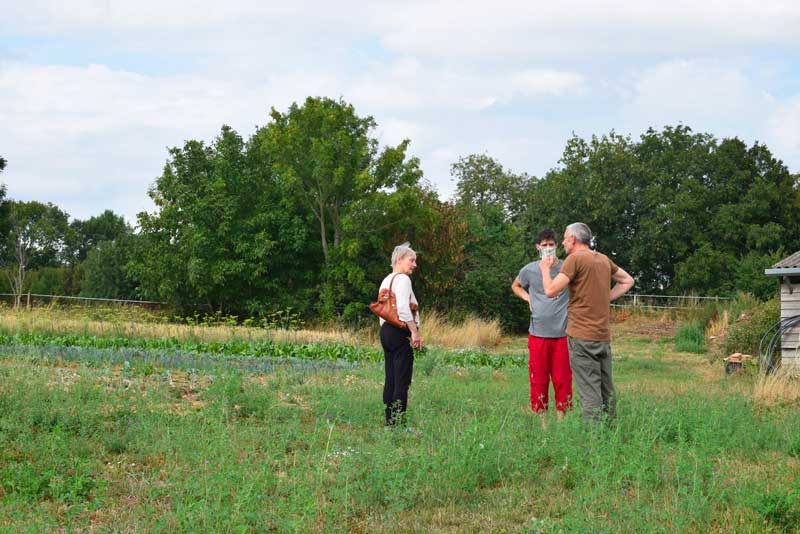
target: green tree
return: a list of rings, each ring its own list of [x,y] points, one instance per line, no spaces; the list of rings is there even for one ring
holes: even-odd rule
[[[247,145],[235,131],[225,125],[219,135],[209,147],[200,141],[187,141],[182,148],[170,148],[170,158],[149,193],[156,206],[155,213],[139,213],[140,239],[136,240],[135,252],[128,268],[129,275],[140,282],[140,296],[154,300],[165,300],[181,307],[198,307],[231,313],[256,313],[267,307],[293,305],[299,302],[308,302],[308,287],[314,287],[318,253],[310,239],[308,218],[291,199],[288,184],[281,182],[271,172],[270,155]]]
[[[318,233],[326,266],[331,262],[332,251],[341,243],[344,221],[350,210],[361,200],[382,190],[416,183],[421,176],[416,158],[406,159],[407,140],[394,147],[386,147],[380,152],[377,140],[369,134],[377,125],[372,117],[358,117],[352,105],[340,100],[308,97],[302,106],[293,103],[285,114],[272,108],[270,123],[257,132],[255,141],[269,157],[276,177],[288,184],[307,208],[311,210],[319,225]]]
[[[559,236],[568,224],[579,221],[589,225],[597,239],[597,248],[627,269],[631,269],[631,245],[637,232],[643,209],[642,202],[642,191],[646,178],[645,170],[636,158],[634,142],[629,138],[613,133],[600,137],[594,136],[588,141],[574,136],[568,141],[560,162],[562,167],[551,171],[533,189],[528,220],[533,223],[528,233],[534,239],[538,228],[551,227]]]
[[[115,214],[112,210],[105,210],[101,215],[93,216],[86,220],[74,220],[70,223],[67,238],[66,256],[73,265],[85,260],[89,251],[103,241],[113,241],[127,237],[133,233],[133,229],[125,222],[123,217]]]
[[[4,272],[16,296],[15,305],[19,305],[21,295],[25,288],[25,280],[28,269],[60,266],[68,224],[68,215],[51,203],[45,204],[35,201],[26,202],[18,201],[11,201],[9,207],[11,229],[5,244],[5,254],[6,258]]]
[[[48,266],[29,271],[26,283],[29,292],[36,294],[57,295],[72,295],[73,273],[74,269],[62,266]]]
[[[525,175],[516,175],[506,170],[494,159],[486,155],[474,155],[462,158],[450,168],[457,185],[454,203],[463,210],[462,219],[466,230],[463,248],[463,258],[458,265],[458,283],[453,286],[450,298],[451,307],[486,317],[498,318],[507,329],[521,330],[528,324],[529,314],[526,307],[517,300],[509,297],[511,284],[521,267],[528,262],[533,243],[526,237],[526,214],[529,210],[528,203],[531,180]]]
[[[745,254],[755,252],[762,256],[772,254],[780,245],[795,251],[800,245],[800,207],[797,181],[766,147],[757,143],[750,147],[736,138],[718,141],[710,134],[695,133],[683,125],[657,131],[650,129],[636,140],[613,133],[586,141],[574,136],[567,144],[559,166],[530,187],[530,212],[522,218],[530,222],[528,236],[538,227],[549,226],[559,231],[570,222],[581,221],[587,223],[596,235],[598,248],[635,276],[639,290],[646,291],[698,292],[720,294],[733,291],[736,269]]]
[[[135,236],[129,235],[114,239],[101,241],[95,246],[89,249],[86,259],[81,265],[82,271],[82,279],[80,287],[80,295],[86,297],[122,299],[136,299],[137,282],[129,272],[128,266],[133,258]]]
[[[0,184],[0,235],[6,236],[10,230],[10,206],[6,196],[7,192],[5,184]],[[0,158],[0,173],[1,175],[6,166],[8,161],[1,157]]]
[[[486,207],[499,207],[506,221],[516,221],[527,209],[527,192],[530,179],[527,175],[518,175],[504,169],[502,165],[495,159],[485,154],[462,157],[451,166],[451,175],[457,184],[456,197],[460,204],[472,206],[480,212]]]
[[[440,204],[435,191],[426,184],[400,183],[393,189],[372,192],[354,203],[343,220],[342,239],[340,246],[333,250],[331,260],[325,270],[326,277],[322,289],[323,316],[330,318],[340,312],[347,321],[357,321],[365,317],[373,318],[366,305],[376,299],[378,282],[390,271],[390,256],[394,246],[409,240],[418,253],[418,263],[420,267],[414,279],[415,292],[420,300],[428,298],[422,272],[433,273],[440,265],[433,266],[427,262],[434,257],[428,254],[429,246],[427,225],[432,222],[431,213]],[[433,302],[429,300],[422,306],[430,306]]]

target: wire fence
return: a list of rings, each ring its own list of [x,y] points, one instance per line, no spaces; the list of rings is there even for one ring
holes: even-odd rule
[[[89,297],[58,295],[52,295],[32,293],[24,293],[20,295],[13,293],[0,293],[0,298],[11,298],[12,305],[17,298],[20,305],[28,307],[36,305],[38,301],[48,301],[48,303],[56,303],[60,301],[69,302],[74,302],[88,304],[93,303],[102,304],[139,305],[147,307],[160,306],[165,305],[165,302],[125,299],[120,299]]]
[[[704,305],[708,302],[722,302],[731,300],[731,297],[709,296],[679,295],[628,294],[626,294],[610,305],[613,307],[620,308],[663,309],[686,310],[695,309]]]
[[[698,308],[708,302],[718,302],[731,300],[731,297],[711,296],[678,295],[626,294],[610,305],[615,308],[620,308],[690,310]],[[138,306],[153,308],[165,306],[167,302],[126,299],[121,299],[28,293],[17,295],[13,293],[0,293],[0,300],[5,298],[10,299],[12,305],[17,301],[20,306],[30,307],[40,304],[44,301],[51,305],[61,302],[69,302],[83,304],[112,304]]]

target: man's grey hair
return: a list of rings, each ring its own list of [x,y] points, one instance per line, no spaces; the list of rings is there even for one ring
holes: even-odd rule
[[[410,246],[410,242],[406,242],[402,244],[395,247],[392,254],[391,259],[391,267],[393,268],[398,260],[400,260],[410,255],[416,257],[416,253]]]
[[[586,224],[580,222],[576,222],[571,224],[566,227],[566,231],[575,236],[577,242],[590,246],[592,239],[592,233],[590,229]]]

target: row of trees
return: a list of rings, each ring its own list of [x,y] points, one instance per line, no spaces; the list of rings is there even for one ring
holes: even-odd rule
[[[561,231],[570,222],[585,221],[597,235],[598,247],[635,276],[639,290],[679,293],[726,294],[740,288],[765,297],[774,291],[774,281],[763,276],[763,270],[786,252],[800,249],[800,195],[797,178],[761,144],[750,146],[735,138],[719,140],[682,126],[646,131],[638,140],[612,133],[590,139],[570,138],[558,165],[542,178],[510,172],[488,154],[465,156],[451,166],[457,189],[453,199],[443,200],[424,178],[417,159],[408,155],[409,141],[382,148],[373,134],[376,124],[372,117],[362,117],[345,101],[311,97],[283,112],[272,110],[268,123],[246,139],[225,125],[211,143],[193,140],[171,149],[164,170],[148,191],[157,209],[139,215],[137,233],[111,212],[72,224],[58,207],[32,202],[5,201],[2,219],[9,222],[6,267],[34,269],[29,286],[49,272],[61,273],[63,291],[110,297],[137,297],[168,302],[177,307],[254,316],[288,308],[309,316],[357,321],[368,316],[366,304],[374,298],[378,281],[389,271],[388,258],[393,246],[408,239],[420,254],[414,287],[422,303],[456,313],[469,311],[500,318],[508,328],[524,328],[527,322],[525,305],[510,296],[509,285],[520,268],[532,258],[535,235],[545,226]]]

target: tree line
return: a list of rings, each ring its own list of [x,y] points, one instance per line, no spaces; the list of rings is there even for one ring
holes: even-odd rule
[[[542,177],[512,172],[488,154],[468,155],[451,164],[457,192],[444,200],[424,177],[418,159],[409,154],[409,139],[394,146],[381,146],[374,134],[377,123],[343,100],[311,97],[282,111],[272,109],[267,123],[246,138],[225,125],[211,143],[192,139],[170,150],[163,171],[148,190],[156,210],[139,214],[135,230],[111,210],[85,220],[73,220],[54,204],[9,200],[3,188],[0,218],[6,238],[2,252],[6,287],[12,293],[34,292],[165,301],[178,310],[216,312],[250,318],[288,309],[307,318],[338,319],[354,323],[370,318],[366,305],[374,299],[379,280],[389,271],[389,253],[396,244],[409,240],[420,255],[414,288],[422,303],[456,317],[467,312],[498,318],[509,329],[524,329],[528,322],[524,303],[511,297],[509,286],[521,267],[534,257],[534,238],[543,226],[560,232],[570,222],[585,221],[597,236],[597,246],[636,278],[638,290],[668,294],[726,295],[740,289],[765,298],[775,293],[775,281],[763,275],[763,269],[800,247],[800,178],[772,155],[766,145],[694,132],[683,125],[648,130],[637,139],[617,134],[568,139],[560,161]]]

